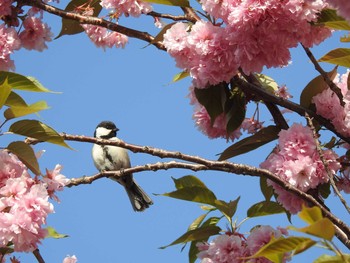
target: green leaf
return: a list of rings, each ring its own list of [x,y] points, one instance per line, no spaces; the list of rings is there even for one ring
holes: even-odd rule
[[[331,241],[335,234],[335,228],[332,222],[327,218],[322,218],[317,221],[306,227],[302,228],[288,227],[293,230],[304,233],[318,237]]]
[[[14,141],[16,142],[12,142],[7,146],[7,150],[8,150],[17,156],[19,160],[21,160],[25,165],[29,169],[36,175],[40,175],[41,174],[38,162],[36,157],[34,151],[31,146],[21,141]]]
[[[188,230],[190,230],[197,229],[203,221],[208,214],[209,213],[204,213],[206,214],[203,214],[198,217],[192,222],[188,228]]]
[[[348,48],[338,48],[333,50],[332,50],[318,60],[320,62],[325,62],[333,64],[340,65],[338,66],[350,67],[350,49]]]
[[[247,212],[247,216],[250,217],[254,217],[270,215],[275,214],[283,213],[286,211],[285,210],[279,203],[270,201],[264,201],[257,203],[250,207]]]
[[[39,112],[39,111],[44,110],[49,108],[46,102],[44,101],[40,101],[38,102],[37,102],[28,106],[13,106],[7,109],[4,113],[5,118],[7,119],[11,119]]]
[[[41,84],[40,85],[39,81],[32,77],[26,77],[22,75],[11,72],[0,71],[0,83],[2,83],[7,79],[8,79],[8,83],[11,87],[13,89],[23,90],[27,91],[36,92],[52,92]]]
[[[199,242],[194,241],[192,242],[191,243],[188,255],[189,255],[189,263],[194,263],[197,259],[197,255],[199,252],[199,248],[198,250],[197,243]],[[206,241],[208,240],[203,240],[203,242]]]
[[[277,91],[279,86],[278,85],[275,81],[275,80],[268,76],[263,74],[257,74],[259,73],[255,74],[254,74],[260,83],[263,88],[267,91],[273,94]]]
[[[207,88],[203,89],[201,89],[195,88],[194,92],[197,99],[200,104],[204,106],[209,115],[211,119],[211,123],[213,124],[216,118],[217,117],[224,112],[225,106],[227,99],[229,96],[226,85],[227,84],[221,83],[220,84],[211,86]]]
[[[20,96],[16,93],[12,91],[8,97],[6,101],[5,105],[10,107],[13,106],[19,106],[23,107],[28,106],[24,100],[23,100],[21,96]]]
[[[161,195],[166,196],[182,200],[201,203],[214,205],[215,203],[216,198],[213,192],[206,188],[195,186],[194,187],[190,187],[182,188],[178,190],[169,193],[165,193]]]
[[[342,30],[350,30],[350,24],[342,17],[338,15],[337,14],[336,10],[332,9],[323,9],[320,14],[318,19],[317,24],[321,24],[333,29]]]
[[[93,14],[92,16],[98,17],[98,16],[102,9],[102,7],[99,0],[94,0],[90,1],[84,0],[71,0],[65,9],[66,12],[70,12],[75,10],[79,7],[84,5],[86,7],[88,2],[91,8],[93,8]],[[75,20],[70,19],[62,18],[62,25],[61,30],[59,34],[55,39],[56,39],[64,35],[72,35],[80,33],[84,31],[79,22]]]
[[[6,102],[8,98],[11,93],[11,87],[8,83],[8,79],[6,78],[2,83],[0,86],[0,110]]]
[[[196,176],[190,175],[186,176],[184,176],[178,179],[174,178],[172,178],[175,184],[176,189],[180,189],[188,187],[199,186],[197,187],[207,188],[207,186],[199,179]]]
[[[243,139],[224,150],[224,152],[220,154],[219,161],[226,160],[231,158],[251,151],[258,148],[263,145],[268,143],[278,138],[278,134],[280,130],[280,129],[275,126],[269,126],[262,129],[253,135],[244,139]]]
[[[221,211],[228,219],[229,220],[231,220],[237,209],[238,203],[240,199],[240,197],[239,197],[235,200],[231,201],[228,203],[222,200],[215,200],[215,202],[213,205]]]
[[[260,187],[261,191],[264,196],[266,201],[270,201],[272,196],[273,196],[274,193],[273,188],[273,187],[267,184],[267,179],[264,177],[260,177]]]
[[[190,1],[184,0],[143,0],[146,2],[157,4],[167,5],[174,6],[186,7],[190,7],[189,2]]]
[[[296,252],[300,252],[305,250],[310,247],[317,243],[311,239],[302,237],[289,237],[285,238],[283,237],[277,238],[279,239],[272,238],[269,243],[260,248],[255,254],[246,259],[264,257],[275,263],[282,263],[284,258],[284,254],[292,251]]]
[[[238,129],[244,120],[245,119],[246,111],[246,101],[244,93],[240,90],[239,89],[235,89],[231,97],[227,100],[226,99],[225,107],[226,129],[227,136],[229,137],[231,133]]]
[[[328,86],[321,75],[319,75],[309,82],[305,88],[303,90],[300,97],[300,105],[306,108],[309,108],[312,102],[312,98],[323,91],[328,88]],[[336,67],[331,71],[327,73],[327,74],[331,80],[334,80],[337,74],[337,67]]]
[[[37,139],[41,141],[49,142],[55,144],[66,147],[71,149],[65,142],[63,138],[53,129],[47,125],[36,120],[21,120],[12,124],[9,129],[10,132],[21,135],[26,136]]]
[[[348,254],[344,254],[340,255],[332,255],[334,256],[328,255],[322,255],[313,262],[314,263],[350,263],[350,255]]]
[[[48,237],[57,239],[69,237],[69,236],[65,234],[61,234],[57,232],[54,228],[49,226],[49,227],[46,228],[47,232],[47,234],[46,238],[48,238]]]
[[[329,197],[327,196],[329,196],[331,192],[330,188],[330,184],[328,183],[324,183],[326,184],[322,184],[318,186],[318,188],[319,192],[322,197],[323,198],[325,199]]]
[[[207,227],[203,227],[188,231],[177,239],[168,245],[159,248],[162,249],[178,244],[185,243],[193,241],[201,241],[206,239],[210,237],[211,236],[218,234],[221,230],[219,227],[215,226],[205,226]]]
[[[179,73],[174,76],[172,81],[175,82],[179,81],[189,76],[190,76],[189,72],[185,71],[183,71]]]
[[[310,207],[303,206],[302,210],[298,215],[302,220],[309,224],[312,224],[322,219],[323,219],[323,217],[322,212],[320,208],[316,206],[310,208]]]

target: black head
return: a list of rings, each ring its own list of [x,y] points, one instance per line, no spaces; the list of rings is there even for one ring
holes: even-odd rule
[[[109,121],[102,121],[102,122],[98,124],[96,128],[94,133],[94,137],[98,138],[109,139],[113,137],[116,137],[117,133],[119,130],[113,122]]]

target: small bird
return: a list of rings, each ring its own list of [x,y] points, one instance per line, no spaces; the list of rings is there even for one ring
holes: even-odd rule
[[[115,171],[131,167],[129,156],[126,149],[119,147],[115,146],[103,145],[94,144],[92,150],[92,156],[94,163],[95,167],[101,172],[106,171]],[[143,191],[135,181],[132,174],[127,174],[120,177],[110,178],[121,184],[125,189],[127,193],[134,211],[142,211],[149,207],[153,202],[149,196]],[[94,134],[95,138],[107,139],[113,141],[118,141],[120,140],[116,137],[119,130],[113,122],[109,121],[102,121],[96,128]]]

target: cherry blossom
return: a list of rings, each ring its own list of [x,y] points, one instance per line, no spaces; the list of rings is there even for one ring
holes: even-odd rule
[[[43,23],[41,19],[36,17],[30,16],[24,20],[23,25],[24,29],[19,35],[19,36],[21,40],[21,45],[25,48],[29,50],[33,50],[42,51],[47,48],[46,42],[51,41],[52,33],[49,26],[45,23]]]
[[[327,183],[329,179],[326,171],[317,151],[315,142],[310,128],[302,126],[301,124],[294,124],[287,130],[282,130],[279,134],[278,146],[275,149],[264,162],[260,164],[260,167],[268,170],[275,174],[283,180],[297,188],[305,192],[310,189],[314,189],[321,184]],[[267,182],[272,185],[277,195],[277,200],[288,210],[294,214],[301,210],[303,201],[292,194],[286,191],[276,184],[269,181]],[[341,168],[340,164],[337,160],[337,155],[331,150],[323,150],[323,156],[326,161],[330,173],[334,174]]]
[[[101,4],[101,6],[107,9],[113,9],[117,16],[124,14],[125,16],[129,16],[138,17],[142,14],[146,14],[152,11],[152,7],[149,3],[137,0],[102,0],[100,4]]]
[[[327,0],[327,1],[331,6],[332,7],[336,8],[337,11],[339,15],[343,17],[349,21],[350,21],[350,2],[347,0]]]
[[[94,44],[98,47],[102,47],[104,50],[106,47],[111,48],[114,46],[118,48],[119,47],[125,48],[124,47],[128,41],[128,37],[124,35],[117,32],[112,32],[103,27],[93,25],[89,25],[85,24],[86,25],[82,25],[86,33]]]

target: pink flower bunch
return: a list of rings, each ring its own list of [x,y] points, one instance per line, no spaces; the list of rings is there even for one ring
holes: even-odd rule
[[[18,16],[24,11],[21,8],[12,6],[14,1],[10,0],[0,1],[0,18],[3,22],[0,26],[0,70],[8,71],[9,70],[15,70],[14,62],[11,60],[10,56],[14,51],[23,47],[29,50],[33,50],[42,51],[47,48],[46,42],[51,41],[52,39],[52,33],[49,26],[42,21],[42,13],[34,8],[29,9],[25,16],[20,28],[18,30],[14,29],[20,25]],[[39,13],[39,17],[35,16]]]
[[[13,1],[14,0],[4,0],[0,1],[0,17],[6,16],[11,14],[11,8]]]
[[[333,81],[340,89],[343,95],[343,99],[345,106],[341,106],[338,96],[328,87],[322,92],[313,97],[312,101],[316,107],[316,112],[323,117],[331,121],[337,131],[345,136],[350,136],[350,93],[347,86],[347,80],[349,73],[349,69],[346,73],[340,76],[339,74]]]
[[[98,47],[102,47],[104,50],[106,47],[111,48],[114,46],[118,48],[118,47],[122,47],[123,49],[126,44],[127,44],[128,40],[127,36],[119,33],[117,32],[113,32],[109,31],[105,28],[98,26],[84,24],[86,25],[82,25],[86,33],[94,44]]]
[[[194,93],[194,88],[192,85],[189,90],[191,91],[188,96],[190,99],[190,104],[194,106],[193,120],[195,120],[195,124],[199,130],[212,139],[217,138],[222,138],[229,139],[233,141],[241,137],[242,131],[246,131],[247,133],[254,134],[263,127],[262,125],[263,123],[258,121],[253,118],[246,118],[238,129],[234,130],[231,134],[227,134],[226,125],[227,127],[227,122],[225,113],[221,113],[220,115],[216,117],[214,123],[211,122],[211,119],[207,111],[204,106],[199,103]]]
[[[29,50],[33,50],[42,51],[47,48],[46,42],[51,41],[52,33],[49,26],[45,23],[43,23],[41,19],[33,16],[29,16],[24,20],[23,25],[24,29],[19,35],[19,39],[20,37],[22,47],[23,47]]]
[[[214,85],[223,81],[228,82],[236,73],[238,68],[242,68],[245,73],[261,72],[264,66],[269,67],[279,67],[288,65],[291,57],[289,48],[296,47],[300,41],[308,47],[321,42],[331,34],[330,30],[325,27],[312,25],[317,19],[317,15],[326,5],[323,0],[314,1],[308,0],[289,0],[285,1],[275,0],[266,1],[256,0],[201,0],[203,9],[216,18],[221,18],[227,25],[222,27],[201,21],[197,22],[190,28],[187,24],[179,23],[172,26],[164,35],[164,44],[169,54],[175,58],[177,66],[188,71],[193,79],[196,88],[204,88],[208,85]]]
[[[257,251],[271,240],[271,238],[279,238],[286,234],[286,230],[276,230],[269,226],[258,226],[251,231],[250,235],[246,239],[243,235],[235,233],[228,233],[217,237],[209,243],[198,243],[197,246],[200,252],[196,255],[203,263],[242,263],[248,261],[244,258],[254,255]],[[269,263],[270,261],[264,258],[257,258],[255,259],[250,259],[249,262],[254,263]],[[286,260],[282,261],[286,263]]]
[[[10,59],[10,56],[14,51],[19,49],[21,44],[16,31],[14,28],[8,28],[3,24],[1,24],[0,27],[0,70],[14,69],[14,64],[13,60]]]
[[[76,263],[78,261],[75,255],[71,256],[68,255],[68,256],[64,258],[63,263]]]
[[[170,28],[164,35],[163,43],[166,48],[168,53],[175,58],[177,66],[188,71],[193,79],[194,86],[198,88],[204,88],[208,85],[214,85],[224,81],[228,82],[237,72],[238,67],[230,40],[225,29],[207,22],[198,21],[189,29],[187,24],[183,23],[177,23]]]
[[[118,17],[122,15],[123,13],[126,17],[129,16],[138,17],[142,14],[146,14],[152,11],[152,7],[149,3],[137,0],[102,0],[100,4],[101,4],[101,6],[107,9],[113,9],[115,13]]]
[[[35,250],[41,239],[45,238],[47,231],[41,227],[46,223],[47,214],[54,213],[53,206],[49,201],[49,188],[53,194],[55,188],[60,188],[51,185],[61,185],[65,179],[59,174],[59,169],[57,166],[55,172],[56,176],[46,175],[53,181],[58,178],[58,182],[53,183],[45,183],[37,178],[34,179],[29,175],[27,167],[13,155],[4,150],[0,151],[0,247],[6,247],[12,243],[15,251],[20,252],[29,252]]]
[[[268,170],[275,174],[283,180],[297,188],[305,192],[311,189],[315,189],[319,184],[327,183],[329,178],[317,151],[311,129],[300,124],[294,124],[287,130],[282,130],[279,134],[278,146],[260,166],[260,167]],[[276,193],[278,195],[277,200],[288,210],[294,214],[301,210],[303,202],[292,194],[287,192],[276,184],[272,182],[268,182],[273,186]],[[337,160],[337,156],[332,150],[323,150],[323,155],[328,164],[329,169],[334,175],[340,168],[340,164]]]
[[[330,5],[332,7],[336,9],[337,9],[338,14],[343,17],[347,20],[350,21],[350,1],[346,0],[326,0]]]

